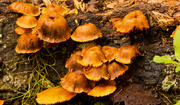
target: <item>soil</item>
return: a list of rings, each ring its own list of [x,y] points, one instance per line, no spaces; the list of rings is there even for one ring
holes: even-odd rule
[[[80,25],[91,22],[97,26],[101,30],[103,37],[92,42],[102,46],[107,45],[119,48],[126,45],[134,45],[138,47],[140,51],[145,56],[140,56],[133,60],[133,63],[129,65],[129,70],[122,76],[116,79],[118,89],[112,94],[108,96],[97,98],[89,96],[85,93],[79,94],[71,100],[57,105],[75,105],[102,105],[113,105],[111,104],[120,105],[163,105],[167,104],[168,105],[176,103],[180,98],[179,92],[180,88],[180,84],[177,83],[180,81],[179,73],[175,73],[173,65],[168,65],[151,62],[155,55],[170,55],[174,57],[173,39],[170,36],[180,22],[177,15],[180,11],[180,4],[174,0],[174,4],[165,2],[162,0],[157,1],[149,0],[109,0],[105,1],[100,1],[94,6],[87,6],[85,11],[79,10],[79,13],[77,14],[70,15],[66,17],[69,26],[72,30],[72,32]],[[30,75],[27,71],[31,70],[31,62],[26,61],[31,54],[17,54],[14,49],[15,49],[17,42],[18,35],[13,31],[17,27],[16,23],[16,19],[22,15],[8,9],[8,5],[12,2],[0,2],[0,37],[0,60],[0,99],[4,100],[19,95],[15,92],[11,90],[26,91],[28,84],[28,79]],[[134,31],[127,34],[123,34],[116,32],[109,20],[113,18],[123,18],[127,14],[135,10],[139,10],[143,12],[149,22],[150,28],[146,30],[140,31]],[[57,52],[54,56],[56,60],[56,64],[53,66],[59,73],[62,78],[68,71],[64,66],[67,60],[70,56],[82,43],[75,42],[70,39],[65,42],[60,43],[56,49],[50,48],[50,52]],[[52,69],[48,69],[49,76],[48,79],[56,85],[60,85],[60,80],[56,72]],[[5,104],[10,105],[21,105],[21,99],[16,99],[14,100],[5,102]],[[176,84],[169,87],[165,90],[166,87],[162,88],[163,84],[167,83],[176,79]],[[43,59],[46,59],[50,64],[54,61],[47,57]],[[71,9],[73,7],[71,1],[67,3]],[[40,51],[45,53],[45,48]],[[167,81],[161,82],[166,78]],[[155,15],[155,12],[160,13]],[[25,72],[22,74],[19,72]],[[160,16],[164,16],[160,18]]]

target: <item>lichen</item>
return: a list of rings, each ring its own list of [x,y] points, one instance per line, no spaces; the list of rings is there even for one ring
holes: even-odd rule
[[[0,82],[0,88],[1,86],[0,90],[25,90],[25,89],[27,86],[27,75],[18,74],[16,75],[6,74],[8,75],[4,75],[2,79],[2,82]]]
[[[172,87],[173,91],[174,89],[175,91],[180,89],[180,85],[178,84],[180,81],[180,76],[177,74],[169,74],[171,75],[167,75],[163,81],[162,84],[162,90],[167,91],[169,91]]]
[[[2,80],[4,81],[2,82],[9,82],[12,77],[9,75],[4,75]]]

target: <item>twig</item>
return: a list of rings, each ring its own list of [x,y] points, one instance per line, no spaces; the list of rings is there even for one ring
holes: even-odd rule
[[[172,104],[173,104],[171,100],[165,95],[163,93],[159,92],[165,99],[166,97],[166,101],[167,100]]]
[[[49,0],[43,0],[44,4],[47,6],[51,4],[51,1]]]

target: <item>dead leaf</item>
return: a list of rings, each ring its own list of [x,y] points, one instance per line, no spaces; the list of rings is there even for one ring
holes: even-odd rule
[[[87,11],[94,12],[98,12],[99,10],[96,5],[98,3],[97,0],[91,0],[86,4],[87,8],[86,6],[87,10],[85,11],[89,12]]]
[[[124,88],[119,91],[117,91],[111,96],[111,100],[115,103],[119,102],[123,102],[124,100],[125,105],[156,105],[161,103],[162,102],[155,98],[156,97],[152,94],[152,90],[148,90],[143,87],[142,85],[138,84],[130,84],[129,86],[123,87]]]

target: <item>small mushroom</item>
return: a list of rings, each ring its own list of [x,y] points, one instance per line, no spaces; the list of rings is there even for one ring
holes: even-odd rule
[[[132,46],[128,45],[130,46],[126,46],[119,48],[121,49],[118,49],[117,53],[115,55],[115,60],[120,63],[125,64],[130,64],[133,58],[135,58],[137,56],[143,56],[143,54],[141,54],[136,46]]]
[[[115,59],[114,55],[117,53],[118,49],[114,47],[108,46],[104,46],[103,45],[102,50],[107,60],[110,62]]]
[[[50,13],[46,14],[42,14],[38,20],[38,23],[34,30],[34,32],[35,34],[37,30],[38,36],[39,38],[44,41],[51,43],[59,43],[65,41],[70,38],[71,34],[70,35],[71,30],[68,25],[66,19],[60,15],[55,13]]]
[[[30,33],[26,33],[28,34],[24,34],[19,37],[17,41],[17,45],[15,49],[16,52],[19,53],[23,53],[21,54],[28,53],[34,53],[40,50],[41,48],[41,44],[39,38],[37,37],[38,36]]]
[[[180,30],[180,25],[175,28],[177,29],[175,29],[170,37],[173,37],[174,39],[174,36],[177,30]]]
[[[127,71],[129,67],[125,65],[121,65],[115,62],[111,62],[113,63],[108,64],[108,72],[110,76],[110,80],[114,80],[115,78],[120,76],[121,75],[122,75]]]
[[[104,81],[100,81],[100,83],[89,92],[88,91],[88,95],[96,97],[101,97],[106,96],[112,93],[116,90],[116,85],[115,87],[116,83],[115,81],[103,80]]]
[[[42,9],[42,14],[51,13],[53,12],[61,15],[64,16],[68,13],[67,9],[66,9],[60,5],[56,4],[51,4],[49,5],[45,8]]]
[[[83,66],[78,63],[77,64],[77,60],[81,60],[82,58],[82,51],[76,51],[73,55],[72,53],[70,57],[66,62],[65,68],[66,67],[67,69],[68,67],[70,72],[75,71],[79,73],[83,73],[82,74],[84,73]]]
[[[96,46],[89,48],[83,55],[83,56],[82,60],[78,60],[77,62],[82,65],[85,66],[91,66],[96,67],[100,66],[104,63],[108,61],[105,59],[105,55],[103,53],[101,49],[101,46]]]
[[[120,18],[114,18],[110,20],[109,20],[112,24],[114,28],[116,28],[120,27],[121,24],[122,26],[122,19]]]
[[[41,13],[40,12],[39,8],[35,7],[33,4],[20,2],[13,2],[10,6],[9,4],[9,9],[10,9],[14,11],[19,13],[23,13],[25,15],[37,16]]]
[[[0,100],[0,105],[3,105],[4,104],[4,100]]]
[[[86,24],[85,24],[81,26],[78,26],[74,32],[71,37],[72,39],[73,40],[79,42],[86,42],[91,41],[100,37],[102,37],[102,33],[101,32],[94,24],[90,23]]]
[[[75,96],[76,96],[76,93],[70,92],[61,87],[53,87],[55,88],[50,88],[43,91],[39,93],[37,93],[37,97],[36,100],[38,104],[51,104],[60,103],[66,101],[68,101]]]
[[[104,64],[98,67],[87,67],[83,70],[85,71],[84,75],[85,75],[87,79],[94,81],[98,81],[102,78],[106,80],[110,79],[109,78],[109,74],[108,73],[106,64]]]
[[[31,28],[27,28],[17,27],[15,30],[16,33],[20,35],[27,33],[31,33],[32,31],[32,29]]]
[[[74,72],[69,72],[64,76],[65,77],[61,79],[61,82],[60,82],[63,88],[70,92],[79,93],[86,92],[86,93],[90,91],[91,89],[90,84],[89,86],[87,78],[83,75],[85,74],[80,74],[76,72],[72,71]]]
[[[147,20],[145,15],[140,11],[138,10],[136,10],[126,15],[122,20],[122,21],[120,20],[116,22],[115,23],[114,27],[118,29],[116,30],[117,32],[126,33],[131,33],[129,32],[135,30],[133,29],[137,30],[141,30],[150,28],[149,27],[149,24]]]
[[[17,19],[16,24],[21,27],[24,28],[32,28],[36,26],[37,24],[37,19],[33,16],[28,15],[24,15],[18,18]]]

